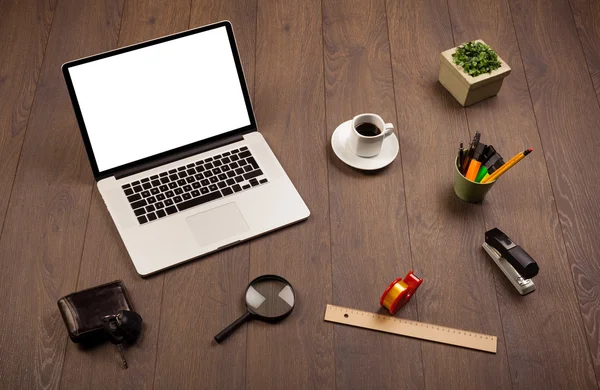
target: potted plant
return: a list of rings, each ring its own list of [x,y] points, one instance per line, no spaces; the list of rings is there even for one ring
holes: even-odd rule
[[[501,88],[503,80],[512,70],[482,39],[465,43],[441,53],[440,62],[439,81],[456,99],[463,106],[468,106],[496,95]]]

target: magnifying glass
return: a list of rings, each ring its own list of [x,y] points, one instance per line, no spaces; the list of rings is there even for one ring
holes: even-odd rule
[[[226,339],[230,334],[249,319],[254,318],[271,323],[280,321],[290,315],[293,310],[295,303],[295,293],[291,284],[282,277],[274,275],[264,275],[256,278],[250,282],[247,288],[245,298],[247,310],[244,314],[214,337],[217,343],[219,343]]]

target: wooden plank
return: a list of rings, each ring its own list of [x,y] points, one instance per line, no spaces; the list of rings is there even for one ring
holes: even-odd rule
[[[246,384],[248,388],[333,388],[335,379],[333,345],[333,326],[322,321],[325,305],[331,302],[331,275],[328,204],[327,160],[325,123],[322,32],[322,20],[320,0],[290,1],[259,1],[257,14],[255,106],[259,128],[311,211],[311,215],[307,221],[289,227],[251,242],[250,278],[267,273],[279,274],[289,280],[296,288],[297,298],[295,310],[290,317],[277,325],[255,322],[248,325],[248,343]]]
[[[61,385],[66,388],[87,388],[92,387],[107,388],[152,388],[153,384],[159,328],[164,274],[144,280],[137,274],[98,190],[94,189],[77,289],[82,289],[119,279],[124,281],[136,310],[141,314],[145,322],[143,337],[133,346],[125,347],[125,354],[129,364],[129,370],[123,370],[115,347],[107,345],[83,351],[72,343],[68,343]],[[119,37],[119,46],[123,46],[184,30],[188,27],[190,5],[189,0],[129,0],[125,3]]]
[[[466,110],[469,127],[482,131],[482,142],[493,144],[507,159],[528,147],[534,147],[534,153],[503,177],[488,195],[484,211],[487,230],[497,226],[526,249],[540,264],[541,272],[534,280],[538,292],[522,297],[517,292],[490,260],[486,262],[494,273],[513,385],[519,388],[539,388],[551,385],[558,388],[594,386],[587,344],[574,288],[571,283],[564,283],[564,278],[570,271],[551,186],[525,76],[508,3],[489,0],[484,0],[474,4],[466,0],[450,0],[449,5],[455,44],[481,37],[513,68],[497,97],[470,107]],[[553,334],[552,342],[547,342],[548,334]],[[544,329],[544,332],[532,332],[532,329]]]
[[[600,1],[596,0],[569,0],[576,25],[582,48],[586,58],[589,72],[595,88],[596,95],[600,103]]]
[[[590,168],[600,149],[600,110],[590,78],[568,2],[564,0],[550,2],[536,1],[510,1],[510,5],[535,112],[559,215],[569,261],[595,369],[597,384],[600,377],[600,306],[597,287],[600,283],[600,264],[597,259],[600,252],[600,242],[597,238],[597,233],[600,228],[600,212],[598,195],[600,191],[600,171]],[[578,359],[579,372],[585,372],[585,361]]]
[[[511,386],[503,335],[494,286],[494,271],[481,247],[484,230],[482,206],[461,202],[452,191],[453,163],[456,157],[459,141],[469,142],[469,135],[463,109],[437,81],[439,68],[439,53],[453,46],[446,0],[428,2],[387,1],[387,14],[395,85],[396,107],[398,114],[404,179],[413,264],[425,281],[417,292],[419,321],[465,329],[498,337],[498,353],[494,355],[429,343],[421,343],[426,388],[507,388]]]
[[[92,190],[92,176],[60,68],[64,61],[116,47],[122,1],[96,1],[62,0],[56,11],[36,92],[4,229],[0,244],[0,283],[4,296],[0,303],[0,312],[9,314],[0,317],[0,344],[3,355],[0,374],[4,386],[23,388],[58,387],[68,336],[56,304],[57,299],[75,290]]]
[[[0,62],[0,233],[3,225],[26,129],[30,114],[37,82],[44,55],[56,4],[56,0],[47,1],[37,0],[7,0],[0,3],[0,48],[2,48],[2,58]]]
[[[375,312],[380,311],[379,299],[386,286],[397,277],[404,277],[412,267],[400,156],[387,168],[375,173],[362,172],[347,166],[337,158],[328,144],[331,239],[333,286],[333,302],[343,306]],[[377,113],[387,122],[398,124],[395,105],[385,6],[381,0],[362,0],[358,1],[326,0],[323,4],[323,29],[325,52],[326,107],[328,143],[337,125],[360,113],[370,112]],[[375,332],[366,332],[343,326],[335,326],[336,386],[340,388],[390,388],[396,386],[400,377],[405,387],[423,387],[423,373],[419,341]],[[403,318],[417,319],[417,298],[396,315]],[[397,356],[402,353],[402,364],[398,364]],[[369,359],[369,364],[364,364],[365,356]]]
[[[248,244],[243,244],[180,267],[166,273],[162,308],[155,388],[243,388],[246,371],[246,332],[238,331],[222,345],[217,345],[213,340],[213,336],[242,313],[245,308],[242,299],[248,280]],[[189,26],[194,27],[223,20],[231,20],[250,93],[252,97],[254,68],[256,5],[255,1],[193,1]]]

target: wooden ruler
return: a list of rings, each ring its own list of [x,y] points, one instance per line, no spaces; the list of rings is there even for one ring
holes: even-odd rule
[[[497,337],[489,335],[476,333],[472,332],[398,318],[386,315],[380,315],[363,311],[336,306],[327,304],[325,315],[325,321],[390,333],[441,343],[479,350],[493,353],[497,353]]]

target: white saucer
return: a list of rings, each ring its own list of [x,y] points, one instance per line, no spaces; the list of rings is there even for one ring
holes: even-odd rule
[[[351,119],[338,126],[332,135],[331,143],[333,151],[341,161],[352,167],[363,170],[375,170],[380,169],[390,164],[396,157],[399,151],[399,142],[394,132],[384,140],[380,153],[373,157],[362,157],[358,156],[351,151],[347,145],[347,141],[352,130],[351,123]]]

